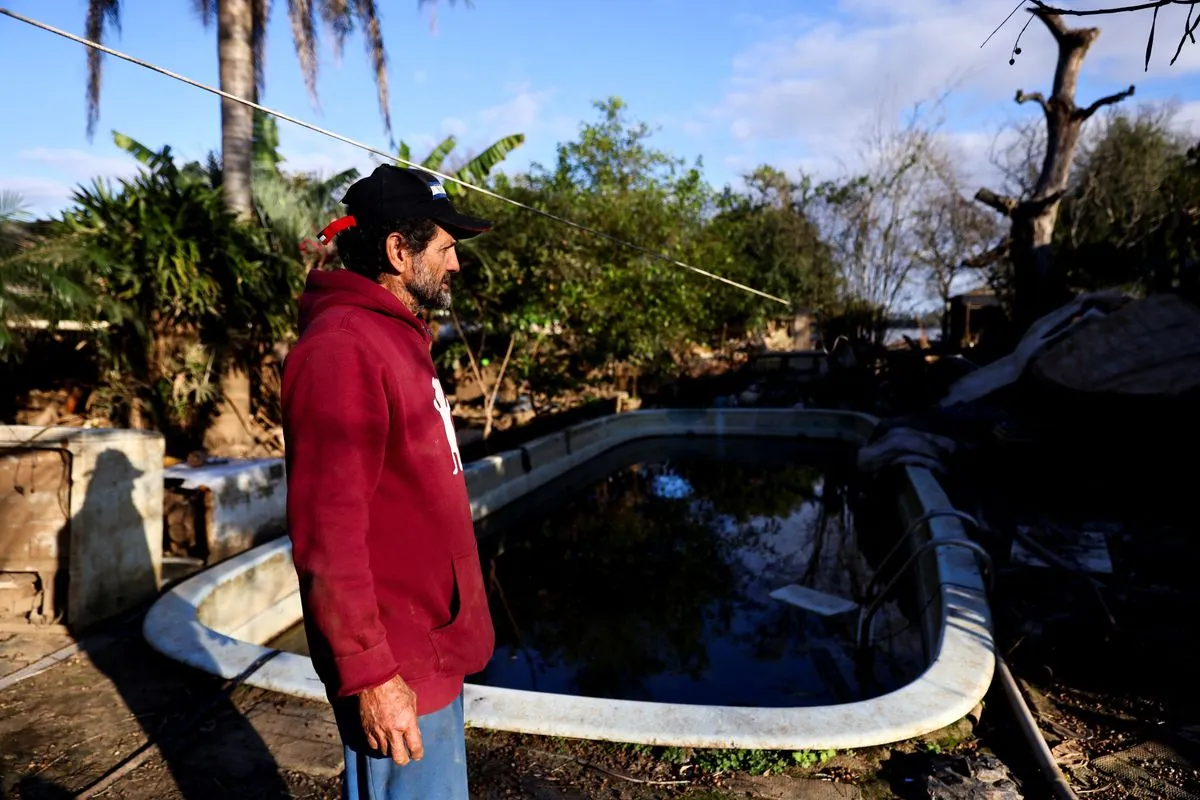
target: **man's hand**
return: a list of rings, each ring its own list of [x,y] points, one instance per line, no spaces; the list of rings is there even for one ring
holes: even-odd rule
[[[418,726],[416,695],[400,676],[396,676],[387,682],[359,693],[360,717],[368,745],[373,749],[391,758],[397,765],[406,765],[412,759],[421,760],[424,754],[421,736]]]

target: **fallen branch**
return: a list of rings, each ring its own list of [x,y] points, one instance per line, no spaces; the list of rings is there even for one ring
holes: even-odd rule
[[[516,336],[511,336],[506,354],[504,358],[495,382],[491,389],[490,395],[474,352],[455,313],[451,310],[451,319],[457,333],[464,345],[475,380],[485,401],[485,421],[483,435],[484,441],[489,437],[494,423],[493,416],[494,405],[515,344]]]

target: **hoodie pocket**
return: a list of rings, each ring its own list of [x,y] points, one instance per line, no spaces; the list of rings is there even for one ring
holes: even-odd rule
[[[430,640],[437,655],[440,674],[467,676],[481,671],[490,659],[494,648],[494,635],[477,548],[467,553],[453,557],[451,562],[454,576],[454,596],[451,601],[451,608],[458,607],[450,623],[430,631]]]

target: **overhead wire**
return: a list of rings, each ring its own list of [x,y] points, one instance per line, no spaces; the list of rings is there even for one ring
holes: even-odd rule
[[[580,231],[609,241],[658,260],[788,307],[792,305],[790,301],[666,255],[586,225],[501,195],[488,189],[424,166],[273,109],[205,84],[183,75],[24,15],[0,7],[0,14],[94,49],[245,106],[392,161],[425,171],[441,179]]]

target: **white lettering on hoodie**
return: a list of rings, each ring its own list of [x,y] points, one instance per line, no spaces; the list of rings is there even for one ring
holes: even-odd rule
[[[452,457],[453,469],[452,475],[458,475],[462,467],[461,457],[458,446],[449,404],[445,397],[440,381],[435,376],[432,380],[432,386],[434,394],[434,406],[441,416]]]

